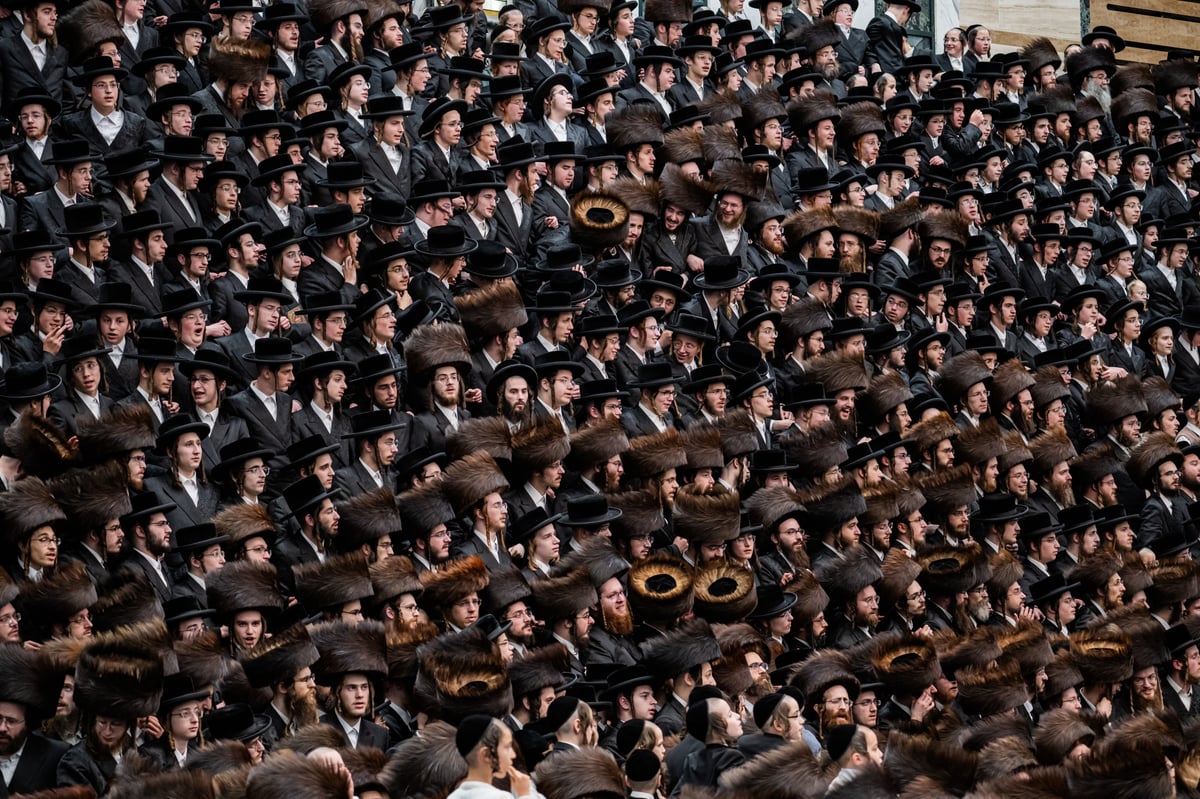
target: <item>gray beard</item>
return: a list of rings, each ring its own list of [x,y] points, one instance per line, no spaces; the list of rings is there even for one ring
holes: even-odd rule
[[[1082,91],[1083,94],[1094,99],[1100,104],[1106,115],[1110,113],[1111,109],[1112,98],[1110,89],[1106,86],[1098,85],[1089,80]]]

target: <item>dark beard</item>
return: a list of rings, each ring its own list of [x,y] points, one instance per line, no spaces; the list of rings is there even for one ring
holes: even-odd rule
[[[1076,504],[1076,500],[1072,488],[1068,487],[1064,488],[1051,488],[1047,485],[1046,490],[1057,503],[1064,508],[1072,507]]]
[[[315,692],[311,693],[302,698],[297,698],[295,694],[289,697],[287,704],[291,720],[289,724],[290,729],[294,730],[318,723],[318,710]]]
[[[532,407],[531,403],[527,403],[524,410],[518,411],[502,396],[500,399],[499,415],[507,421],[522,427],[528,425],[532,419]]]
[[[818,72],[825,81],[831,83],[839,78],[840,66],[836,63],[817,68]]]
[[[631,611],[627,609],[625,613],[621,615],[614,615],[602,608],[601,610],[602,618],[602,625],[605,630],[613,635],[624,636],[630,635],[633,631],[634,623]]]

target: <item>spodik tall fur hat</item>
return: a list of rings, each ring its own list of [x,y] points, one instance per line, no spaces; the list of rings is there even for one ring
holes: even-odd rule
[[[272,612],[283,610],[284,602],[279,590],[276,568],[272,565],[248,561],[234,561],[208,577],[206,583],[209,607],[216,611],[218,615],[230,619],[240,611],[254,609]]]
[[[487,568],[477,555],[452,561],[435,572],[429,571],[420,573],[423,591],[420,601],[422,607],[435,611],[447,609],[471,594],[481,592],[488,584]]]
[[[442,493],[452,506],[455,514],[463,515],[477,503],[492,493],[502,493],[508,490],[509,483],[493,457],[486,453],[476,453],[452,464],[445,472],[440,485]]]
[[[56,501],[52,490],[45,482],[35,477],[27,477],[13,483],[9,490],[0,494],[0,518],[5,522],[7,536],[14,544],[40,527],[57,524],[66,520],[66,515]]]
[[[85,464],[96,464],[108,459],[117,457],[134,449],[152,449],[155,445],[155,437],[149,405],[145,404],[117,405],[102,414],[99,419],[84,418],[79,421],[79,450]]]
[[[496,459],[512,461],[512,432],[506,420],[499,416],[484,416],[472,418],[462,423],[457,431],[447,430],[445,453],[450,462],[456,462],[475,452],[487,453]]]
[[[1034,471],[1039,475],[1048,475],[1057,464],[1070,461],[1076,457],[1077,453],[1065,430],[1061,428],[1056,430],[1049,430],[1034,438],[1030,443],[1030,450],[1033,455],[1033,463]]]
[[[627,475],[634,478],[649,478],[669,470],[684,466],[687,462],[687,456],[678,430],[671,428],[664,432],[637,437],[631,440],[629,451],[622,457]]]
[[[419,653],[420,664],[413,691],[415,709],[425,712],[432,718],[456,724],[467,715],[478,713],[501,717],[512,708],[512,689],[504,663],[484,633],[477,629],[469,629],[458,633],[440,636],[422,646]]]
[[[1033,386],[1036,380],[1028,371],[1019,359],[1013,358],[998,365],[994,371],[991,391],[993,402],[997,403],[997,407],[1002,407],[1006,403],[1015,399],[1020,392]]]
[[[366,561],[360,552],[351,553],[330,557],[324,561],[297,565],[293,567],[296,594],[304,607],[312,614],[327,609],[340,609],[341,605],[372,596],[373,590]]]
[[[368,620],[353,624],[337,621],[315,625],[310,631],[313,644],[321,655],[313,669],[321,685],[334,685],[341,676],[350,673],[358,673],[377,678],[387,674],[387,665],[385,656],[386,638],[383,623]]]
[[[20,459],[23,474],[46,479],[62,474],[64,470],[76,464],[80,454],[73,449],[65,435],[49,420],[29,414],[23,414],[4,431],[4,443],[12,457]]]
[[[126,719],[131,719],[156,713],[160,701],[164,674],[163,652],[170,650],[170,636],[161,619],[128,626],[116,631],[93,636],[81,654],[76,673],[76,701],[86,712]]]
[[[1106,625],[1097,629],[1077,632],[1070,635],[1070,650],[1076,664],[1087,683],[1111,683],[1120,682],[1130,677],[1132,673],[1131,653],[1132,645],[1127,635],[1114,625]]]
[[[957,671],[956,675],[959,691],[959,701],[964,712],[969,716],[986,717],[1012,710],[1026,701],[1027,693],[1018,662],[1014,658],[1002,657],[991,667],[968,666]]]
[[[513,465],[531,472],[538,471],[566,458],[571,448],[571,442],[558,421],[550,418],[543,418],[521,428],[513,436]]]
[[[817,576],[834,602],[844,602],[853,600],[860,591],[878,581],[882,576],[881,567],[872,554],[861,546],[853,546],[844,551],[841,558],[824,564],[817,569]]]
[[[72,531],[77,530],[81,534],[89,531],[98,533],[107,524],[129,513],[131,509],[127,485],[127,470],[122,464],[114,462],[94,469],[73,471],[51,481],[51,486],[63,510],[72,521]]]
[[[948,358],[939,374],[938,390],[948,403],[958,405],[970,387],[978,383],[990,381],[992,373],[980,354],[974,351],[968,351]]]
[[[454,298],[462,325],[471,340],[489,340],[493,337],[505,335],[509,330],[522,327],[529,319],[518,288],[510,283],[496,282],[490,285]]]
[[[613,130],[609,137],[609,146],[618,153],[649,143],[657,146],[663,143],[663,127],[665,120],[662,112],[655,107],[639,105],[631,105],[622,109],[611,112],[610,117],[606,119],[606,131],[609,124],[614,124]]]

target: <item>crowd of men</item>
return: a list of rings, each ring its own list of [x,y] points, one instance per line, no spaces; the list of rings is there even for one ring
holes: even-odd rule
[[[904,30],[919,3],[889,0],[863,30],[853,25],[858,0],[724,0],[702,9],[685,0],[519,0],[489,19],[477,0],[426,8],[390,0],[217,1],[204,8],[168,0],[21,1],[0,8],[0,775],[5,797],[664,799],[668,797],[1200,797],[1200,291],[1195,260],[1198,63],[1182,50],[1155,64],[1121,63],[1123,37],[1101,26],[1062,53],[1049,38],[1000,54],[983,26],[945,31],[941,54],[922,53]]]

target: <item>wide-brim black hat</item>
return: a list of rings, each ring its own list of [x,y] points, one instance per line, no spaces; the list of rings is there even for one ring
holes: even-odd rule
[[[443,258],[455,258],[469,254],[477,249],[478,243],[466,236],[464,228],[458,226],[444,225],[429,229],[425,239],[415,244],[414,249],[419,253],[428,257]]]
[[[250,363],[261,365],[275,365],[279,366],[299,363],[304,357],[293,352],[290,339],[268,337],[258,339],[252,352],[242,354],[242,359]]]
[[[0,398],[11,403],[29,402],[46,396],[56,391],[62,386],[63,380],[59,375],[49,372],[43,363],[18,363],[5,370],[3,374],[3,384],[0,388]]]
[[[692,282],[698,289],[713,291],[730,290],[746,284],[750,278],[749,270],[745,269],[741,258],[732,256],[718,256],[707,260],[704,265],[703,272],[695,277]]]

